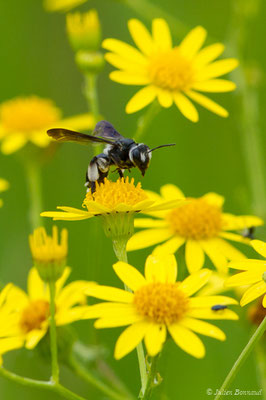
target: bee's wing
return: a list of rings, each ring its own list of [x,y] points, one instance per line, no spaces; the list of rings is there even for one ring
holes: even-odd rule
[[[104,121],[100,121],[97,123],[93,132],[94,135],[103,137],[109,139],[115,139],[117,140],[123,138],[123,136],[118,132],[116,130],[110,122],[103,120]]]
[[[69,130],[62,128],[56,128],[52,129],[49,129],[47,132],[48,135],[58,141],[65,142],[78,142],[82,144],[88,144],[94,142],[99,143],[112,144],[116,141],[115,140],[103,138],[95,136],[85,134]]]

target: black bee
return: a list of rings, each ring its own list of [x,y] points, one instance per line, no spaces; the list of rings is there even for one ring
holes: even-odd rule
[[[107,121],[101,121],[97,123],[92,135],[85,134],[61,128],[57,128],[48,130],[47,134],[58,141],[66,142],[70,141],[74,142],[78,142],[82,144],[95,143],[102,143],[106,145],[102,153],[93,157],[88,167],[86,175],[86,182],[85,186],[93,193],[95,192],[96,182],[100,183],[103,182],[105,177],[107,177],[111,166],[116,166],[120,177],[123,177],[124,170],[129,170],[134,167],[138,168],[143,176],[144,176],[149,164],[152,155],[152,151],[159,148],[168,146],[172,146],[175,144],[168,144],[159,146],[151,149],[146,145],[142,143],[136,143],[133,139],[129,139],[124,137],[116,131],[112,124]]]
[[[215,305],[211,307],[212,312],[213,311],[217,311],[224,310],[228,308],[227,305],[221,305],[217,304],[219,305]]]

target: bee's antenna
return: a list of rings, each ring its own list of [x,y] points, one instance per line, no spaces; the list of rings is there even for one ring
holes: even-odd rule
[[[167,147],[176,145],[174,142],[173,144],[169,144],[161,145],[149,150],[148,153],[149,153],[155,150],[163,147]]]

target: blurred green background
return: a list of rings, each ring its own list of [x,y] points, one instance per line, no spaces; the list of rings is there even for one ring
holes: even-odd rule
[[[162,150],[154,154],[150,167],[143,181],[138,172],[134,172],[135,179],[142,180],[144,188],[157,191],[165,183],[176,183],[189,196],[199,196],[209,191],[214,191],[226,196],[225,211],[240,214],[254,213],[252,196],[249,186],[242,136],[243,113],[241,91],[210,96],[230,111],[229,118],[223,119],[199,107],[200,121],[194,124],[185,119],[175,107],[162,110],[152,123],[144,139],[147,144],[153,147],[162,143],[175,142],[176,148]],[[53,99],[64,112],[65,117],[87,111],[87,104],[82,91],[83,79],[74,62],[73,53],[66,38],[64,14],[50,14],[44,11],[41,1],[31,0],[0,1],[0,15],[1,81],[0,102],[19,95],[36,95]],[[250,336],[251,330],[246,321],[244,313],[241,309],[242,319],[238,322],[219,323],[227,334],[228,338],[224,344],[204,337],[208,355],[202,360],[195,360],[169,341],[164,349],[159,368],[164,379],[161,387],[153,397],[157,399],[200,399],[213,398],[205,393],[208,388],[217,389]],[[25,178],[18,155],[8,156],[0,155],[0,176],[8,180],[11,186],[8,192],[3,194],[4,206],[0,211],[0,280],[2,284],[12,281],[26,289],[26,276],[32,264],[27,241],[30,232],[29,215],[29,200]],[[80,207],[85,193],[84,184],[85,172],[92,153],[91,149],[73,144],[65,144],[60,147],[51,161],[42,167],[43,193],[43,210],[55,210],[57,205],[69,205]],[[96,238],[97,226],[100,222],[97,219],[57,224],[61,227],[66,226],[69,231],[69,264],[73,269],[71,279],[86,279],[117,286],[121,284],[115,276],[111,267],[115,260],[111,244],[100,229],[100,238]],[[232,43],[239,27],[233,8],[237,2],[201,0],[153,0],[155,4],[184,23],[184,32],[197,25],[204,26],[212,38],[225,43]],[[255,92],[259,105],[256,123],[263,134],[266,126],[265,113],[266,102],[264,69],[266,61],[266,52],[261,50],[266,33],[265,16],[266,2],[245,2],[241,4],[252,3],[251,8],[246,10],[246,24],[242,34],[245,62],[255,68],[259,76],[259,84]],[[136,89],[111,82],[107,76],[112,67],[107,66],[99,79],[100,112],[125,136],[132,137],[139,117],[144,111],[131,115],[125,115],[125,104]],[[115,341],[121,329],[113,329],[94,332],[91,320],[74,324],[83,343],[103,342],[109,350],[108,361],[135,394],[139,392],[139,382],[137,360],[135,352],[118,362],[114,361],[112,355]],[[103,30],[103,37],[117,37],[131,44],[131,39],[127,29],[127,19],[137,16],[150,27],[151,15],[141,17],[121,1],[98,0],[88,2],[79,9],[86,10],[90,7],[98,10]],[[20,374],[41,379],[49,378],[50,367],[37,353],[24,350],[5,355],[6,366]],[[16,385],[0,378],[0,400],[47,398],[48,393],[40,392]],[[251,356],[232,385],[241,390],[260,390],[260,385],[256,376],[255,359]],[[72,375],[68,370],[62,368],[62,381],[69,387],[88,398],[101,399],[101,395]],[[144,260],[151,250],[147,249],[129,254],[129,262],[143,271]],[[260,135],[260,148],[265,150],[265,135]],[[264,228],[257,231],[258,238],[266,239]],[[236,56],[229,47],[224,54],[230,57]],[[183,38],[174,36],[174,42],[178,43]],[[50,228],[52,223],[46,219],[45,224]],[[49,398],[54,399],[59,397],[49,394]]]

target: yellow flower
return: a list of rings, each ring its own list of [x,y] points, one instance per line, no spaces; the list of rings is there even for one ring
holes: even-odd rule
[[[49,327],[49,288],[40,278],[36,269],[32,268],[29,273],[28,278],[28,293],[15,286],[11,285],[10,289],[7,287],[2,290],[5,292],[5,299],[4,303],[0,301],[0,355],[7,351],[5,346],[9,339],[10,347],[14,340],[14,346],[20,347],[24,346],[29,349],[34,348],[47,332]],[[75,281],[63,287],[70,273],[70,268],[67,267],[62,276],[56,283],[56,294],[55,299],[56,307],[55,318],[57,326],[68,324],[78,320],[83,319],[83,313],[87,310],[86,297],[83,292],[95,283],[84,281]]]
[[[246,260],[237,262],[231,262],[229,265],[230,268],[245,271],[234,275],[228,279],[226,284],[230,287],[247,285],[251,285],[246,291],[243,296],[240,302],[241,306],[244,306],[259,297],[264,295],[262,302],[263,307],[266,308],[266,261],[253,259]],[[252,247],[261,255],[266,259],[266,243],[258,240],[252,240],[251,243]]]
[[[44,9],[45,7],[46,11],[53,12],[61,11],[62,12],[66,12],[73,8],[74,8],[86,2],[88,0],[44,0]]]
[[[224,45],[219,42],[201,49],[207,35],[206,31],[203,27],[199,26],[190,31],[178,46],[173,46],[169,27],[164,19],[153,19],[152,24],[152,36],[138,19],[130,19],[128,25],[130,33],[138,49],[116,39],[107,39],[103,41],[103,47],[111,52],[106,54],[107,61],[120,70],[110,73],[111,80],[122,84],[146,86],[134,95],[126,106],[126,113],[132,113],[138,111],[152,102],[157,98],[162,107],[169,107],[174,103],[185,117],[194,122],[198,121],[198,113],[191,100],[222,117],[227,117],[228,113],[225,109],[199,92],[228,92],[234,90],[236,86],[233,82],[217,78],[233,70],[238,64],[238,60],[231,58],[214,61],[224,50]]]
[[[135,220],[135,227],[150,228],[135,234],[128,242],[128,250],[130,251],[147,247],[167,241],[161,247],[161,251],[171,252],[175,253],[185,242],[185,258],[188,269],[190,273],[197,271],[204,265],[205,253],[206,253],[218,270],[223,273],[227,272],[227,260],[232,260],[243,259],[245,256],[238,250],[228,243],[225,239],[249,244],[250,240],[235,233],[227,232],[233,230],[239,230],[253,226],[258,226],[264,224],[260,218],[253,216],[237,216],[227,213],[223,213],[222,209],[224,201],[223,197],[214,193],[209,193],[199,198],[187,198],[187,202],[181,203],[180,207],[174,209],[170,211],[147,213],[157,218],[156,219],[148,218]],[[158,201],[170,201],[184,196],[182,192],[174,185],[168,184],[161,187],[161,196],[155,193],[149,192],[150,197]]]
[[[40,147],[45,147],[49,145],[50,139],[46,132],[49,128],[60,127],[71,129],[82,130],[92,129],[94,125],[94,120],[91,114],[83,114],[61,120],[61,112],[54,104],[51,100],[40,98],[36,96],[30,96],[28,97],[20,97],[6,101],[0,105],[0,139],[2,140],[1,151],[5,154],[10,154],[20,149],[29,141]]]
[[[9,187],[9,183],[4,179],[0,178],[0,192],[6,191]],[[0,207],[2,207],[3,203],[2,199],[0,199]]]
[[[55,225],[53,228],[52,237],[48,236],[45,230],[45,228],[41,227],[35,230],[33,234],[29,236],[30,247],[34,264],[37,269],[40,276],[43,281],[47,282],[51,281],[55,281],[60,278],[63,272],[66,265],[66,261],[68,250],[68,245],[67,240],[68,234],[66,229],[63,229],[61,233],[61,242],[59,242],[58,237],[58,230]]]
[[[224,305],[237,304],[236,300],[223,296],[193,296],[198,290],[206,284],[211,274],[210,270],[204,269],[193,274],[181,282],[176,282],[177,274],[177,265],[174,255],[155,256],[151,255],[146,259],[145,270],[145,277],[134,267],[124,262],[117,262],[113,267],[118,276],[133,293],[121,289],[105,286],[96,285],[85,292],[90,296],[107,301],[89,307],[84,316],[88,318],[99,318],[95,323],[95,328],[105,328],[125,326],[129,325],[120,336],[117,341],[114,355],[116,359],[120,359],[131,351],[144,339],[148,354],[153,357],[160,352],[167,336],[167,330],[175,342],[180,348],[195,357],[202,358],[205,354],[205,347],[195,332],[221,340],[225,340],[225,335],[219,328],[201,319],[238,319],[237,315],[232,311],[226,308],[217,312],[212,310],[212,306],[219,304]]]
[[[88,209],[86,211],[71,207],[61,206],[56,207],[64,212],[43,212],[40,216],[51,217],[55,220],[68,220],[70,221],[87,219],[97,215],[106,216],[121,214],[125,214],[141,212],[152,212],[169,209],[176,206],[180,200],[176,199],[168,201],[161,201],[157,202],[150,198],[141,187],[139,182],[135,187],[133,177],[130,182],[128,177],[125,179],[119,179],[115,182],[111,182],[105,178],[104,183],[98,184],[96,181],[96,191],[92,194],[88,192],[83,203],[83,207]]]
[[[101,36],[101,28],[97,12],[96,10],[90,10],[89,12],[83,13],[78,12],[67,15],[66,19],[67,31],[70,42],[72,46],[75,51],[81,50],[85,50],[94,51],[98,50],[100,46]]]

